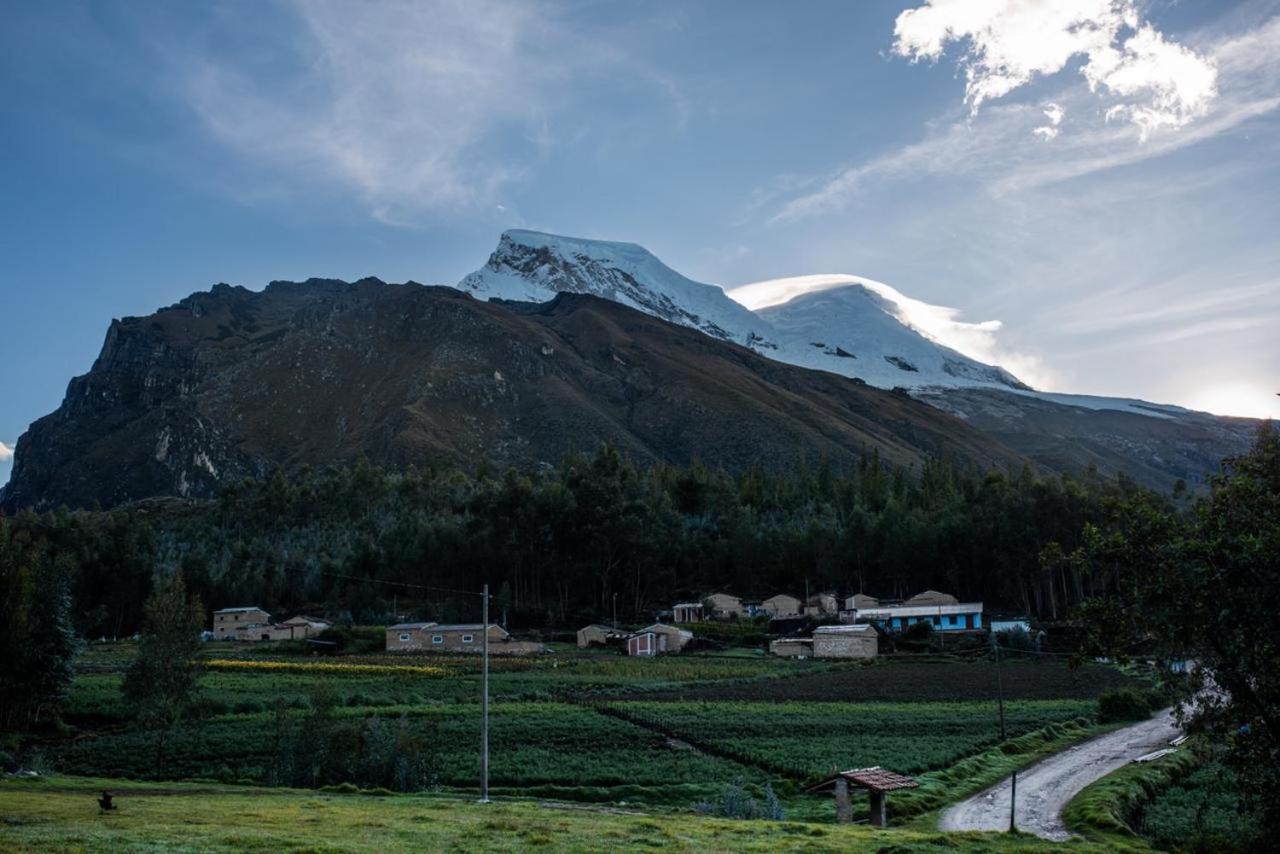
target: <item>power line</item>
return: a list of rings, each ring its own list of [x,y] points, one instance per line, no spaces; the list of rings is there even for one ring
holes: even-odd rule
[[[417,584],[357,576],[328,571],[320,570],[320,574],[332,577],[367,583],[372,583],[411,589],[416,589],[470,596],[483,597],[488,595],[487,593],[428,585]]]

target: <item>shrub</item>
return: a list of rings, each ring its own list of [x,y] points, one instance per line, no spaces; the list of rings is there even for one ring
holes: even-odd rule
[[[1149,717],[1155,706],[1155,697],[1152,692],[1131,688],[1118,688],[1105,691],[1098,696],[1098,721],[1105,723],[1143,720]]]
[[[766,783],[763,789],[763,804],[747,794],[743,779],[739,778],[726,787],[719,801],[706,801],[695,804],[695,810],[702,814],[737,819],[765,819],[781,821],[785,819],[784,811],[771,784]]]

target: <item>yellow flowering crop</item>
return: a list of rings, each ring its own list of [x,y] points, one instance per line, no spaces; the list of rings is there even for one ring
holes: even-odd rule
[[[210,670],[304,673],[359,676],[368,675],[401,674],[434,677],[447,675],[448,671],[444,668],[429,665],[351,664],[332,662],[293,662],[266,660],[228,659],[211,659],[204,664]]]

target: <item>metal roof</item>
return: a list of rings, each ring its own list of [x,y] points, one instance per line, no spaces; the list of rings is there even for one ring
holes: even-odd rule
[[[215,614],[224,613],[249,612],[257,611],[267,613],[263,608],[256,606],[241,606],[239,607],[235,607],[219,609],[214,611]]]
[[[814,634],[863,634],[868,632],[875,633],[875,628],[870,624],[847,624],[843,625],[835,625],[819,626],[814,629]]]
[[[408,623],[402,623],[388,626],[386,630],[418,630],[436,626],[437,624],[433,622],[412,622]]]

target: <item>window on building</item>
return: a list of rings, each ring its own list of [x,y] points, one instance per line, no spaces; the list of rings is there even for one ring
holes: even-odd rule
[[[402,642],[407,642],[411,640],[411,635],[408,633],[399,633],[399,640]]]
[[[444,641],[443,635],[432,635],[432,644],[442,644]]]
[[[468,644],[473,642],[473,635],[469,634],[464,634],[461,639],[463,643],[468,643]]]

